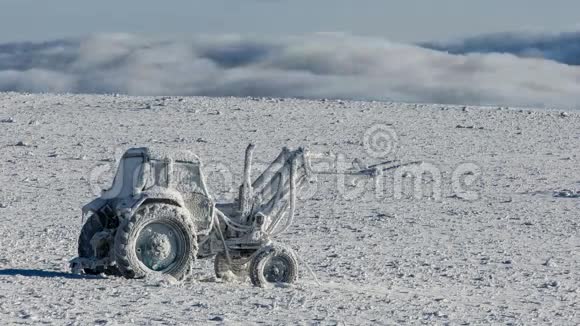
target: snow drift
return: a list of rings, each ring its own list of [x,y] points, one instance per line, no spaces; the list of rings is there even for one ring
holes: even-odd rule
[[[574,108],[580,100],[580,67],[564,64],[542,58],[523,58],[511,54],[489,53],[452,54],[418,46],[393,43],[379,38],[367,38],[338,34],[323,34],[277,39],[262,39],[237,36],[199,37],[187,40],[151,38],[124,34],[105,34],[82,38],[39,43],[0,44],[0,91],[98,93],[123,93],[135,95],[267,96],[272,97],[337,98],[391,100],[418,102],[488,104]]]

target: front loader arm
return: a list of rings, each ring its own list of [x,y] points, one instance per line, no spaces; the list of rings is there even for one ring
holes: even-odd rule
[[[300,190],[304,185],[312,179],[312,175],[308,151],[302,148],[292,151],[284,147],[278,157],[262,172],[263,173],[250,184],[251,158],[254,147],[251,143],[246,150],[246,159],[244,169],[244,182],[240,188],[239,207],[241,215],[241,221],[247,223],[249,217],[261,215],[267,216],[269,221],[267,227],[271,232],[279,223],[284,216],[288,208],[290,208],[288,220],[292,220],[295,204],[296,192]]]

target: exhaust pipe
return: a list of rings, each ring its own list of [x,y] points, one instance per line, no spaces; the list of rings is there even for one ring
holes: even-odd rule
[[[239,207],[243,221],[247,218],[251,211],[252,207],[252,202],[253,192],[251,180],[251,171],[252,157],[255,146],[254,144],[249,144],[246,150],[245,154],[244,171],[243,182],[240,187],[239,194]]]

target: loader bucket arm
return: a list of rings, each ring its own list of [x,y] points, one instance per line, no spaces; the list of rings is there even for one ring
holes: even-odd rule
[[[302,148],[292,151],[285,147],[278,156],[262,174],[252,183],[253,193],[251,214],[261,213],[272,217],[273,220],[279,219],[288,207],[295,196],[294,191],[298,191],[307,183],[311,181],[313,177],[308,151]]]

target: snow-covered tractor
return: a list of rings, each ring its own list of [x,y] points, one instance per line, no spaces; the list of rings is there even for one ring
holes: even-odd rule
[[[297,259],[291,250],[272,241],[273,237],[288,228],[292,222],[295,209],[297,192],[307,183],[313,180],[308,153],[302,148],[292,151],[285,148],[268,168],[255,180],[251,181],[251,164],[254,145],[249,145],[246,151],[243,182],[239,190],[239,198],[231,203],[216,203],[208,192],[200,159],[189,151],[156,151],[145,148],[134,148],[127,150],[121,159],[111,188],[103,191],[102,195],[83,207],[83,215],[86,221],[82,228],[78,243],[78,257],[71,261],[71,269],[76,273],[121,275],[127,278],[141,278],[151,274],[167,274],[181,280],[188,276],[196,259],[213,257],[216,276],[222,278],[234,276],[241,278],[249,277],[254,285],[263,286],[269,283],[293,283],[297,277]]]

